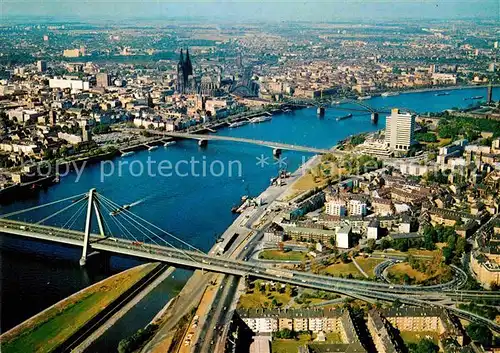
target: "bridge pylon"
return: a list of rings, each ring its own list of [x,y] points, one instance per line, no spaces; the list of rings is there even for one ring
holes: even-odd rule
[[[87,196],[88,198],[87,210],[85,228],[84,239],[82,255],[79,262],[81,266],[85,266],[87,260],[90,244],[89,244],[91,229],[92,231],[92,224],[93,208],[96,215],[98,225],[101,236],[105,237],[104,227],[103,223],[102,214],[101,214],[98,200],[96,198],[96,189],[94,188],[89,190],[89,192]]]

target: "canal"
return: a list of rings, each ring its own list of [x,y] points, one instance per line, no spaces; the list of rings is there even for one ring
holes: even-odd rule
[[[193,141],[180,141],[175,145],[153,151],[142,151],[126,158],[118,158],[105,164],[87,166],[79,177],[74,172],[62,178],[60,183],[32,198],[0,207],[0,214],[49,202],[87,191],[93,187],[108,198],[122,205],[136,203],[131,211],[203,250],[208,250],[234,218],[230,210],[243,195],[257,196],[268,186],[270,178],[276,175],[280,167],[272,157],[272,150],[266,147],[211,140],[207,148],[202,149]],[[81,250],[1,235],[0,240],[0,280],[2,292],[0,330],[5,331],[61,299],[114,273],[138,264],[134,259],[113,257],[104,265],[81,268],[77,265]],[[354,113],[352,118],[336,122],[336,116],[346,115],[342,110],[328,109],[324,118],[318,119],[315,109],[310,108],[276,116],[269,122],[247,125],[234,129],[225,129],[217,132],[222,135],[252,138],[323,148],[327,148],[350,135],[385,128],[385,119],[382,115],[377,126],[370,123],[370,114]],[[188,276],[190,271],[178,271],[154,290],[100,339],[92,348],[92,352],[115,352],[118,341],[145,325],[168,300],[177,293]],[[479,95],[486,96],[486,88],[449,90],[449,95],[435,96],[434,92],[414,93],[383,98],[377,97],[364,102],[378,108],[404,107],[419,112],[440,111],[454,107],[467,107],[472,101],[463,99]],[[295,170],[309,154],[284,151],[283,160],[289,170]],[[178,175],[160,175],[157,165],[163,162],[178,167]],[[49,209],[18,216],[25,220],[39,220],[54,211]],[[49,224],[64,225],[70,215],[63,215],[52,218]],[[84,218],[73,224],[73,229],[83,229]],[[498,89],[493,96],[495,100],[500,99]],[[147,170],[147,164],[152,165],[151,171]],[[143,166],[142,174],[139,165]]]

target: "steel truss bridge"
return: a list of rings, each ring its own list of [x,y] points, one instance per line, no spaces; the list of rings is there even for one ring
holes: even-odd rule
[[[0,232],[13,235],[82,248],[81,265],[85,265],[90,255],[99,252],[133,257],[147,261],[158,261],[182,267],[239,276],[257,278],[310,288],[334,292],[355,298],[371,301],[399,301],[409,305],[441,307],[465,319],[483,323],[493,330],[500,333],[500,327],[497,323],[473,313],[462,310],[452,305],[454,300],[468,300],[478,298],[485,300],[500,300],[500,295],[492,292],[458,290],[467,281],[459,271],[454,281],[442,285],[426,286],[409,286],[339,278],[289,270],[277,270],[263,263],[242,261],[205,253],[181,239],[130,211],[130,206],[121,206],[99,193],[94,188],[90,191],[45,204],[5,214],[0,215]],[[43,210],[49,211],[47,216],[37,221],[26,221],[21,218],[35,211],[40,214]],[[48,225],[47,221],[56,219],[65,221],[60,226]],[[96,219],[96,228],[92,225]],[[78,231],[78,225],[84,227]],[[94,227],[98,232],[93,232]]]

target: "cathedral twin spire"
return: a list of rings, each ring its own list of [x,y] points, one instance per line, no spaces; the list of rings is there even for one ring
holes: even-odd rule
[[[181,93],[185,93],[188,85],[189,77],[193,75],[193,68],[189,54],[188,48],[186,51],[186,56],[184,59],[184,54],[182,49],[181,49],[179,62],[177,66],[178,82],[178,91]]]
[[[183,51],[181,48],[179,64],[178,65],[182,70],[183,74],[187,76],[193,75],[193,68],[190,57],[188,48],[187,50],[186,48],[186,57],[184,60],[184,56]]]

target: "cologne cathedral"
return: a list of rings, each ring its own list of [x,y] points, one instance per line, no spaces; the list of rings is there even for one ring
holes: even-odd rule
[[[180,94],[202,94],[205,96],[219,96],[223,94],[223,90],[221,88],[221,80],[222,70],[220,67],[200,69],[204,72],[199,75],[194,75],[192,62],[187,48],[184,56],[184,53],[182,49],[180,53],[180,58],[177,67],[177,80],[176,91]]]
[[[184,59],[184,54],[181,48],[180,59],[177,65],[177,85],[176,89],[178,93],[183,94],[190,93],[194,93],[198,91],[196,80],[193,74],[193,68],[189,54],[189,50],[186,50],[186,56]]]

